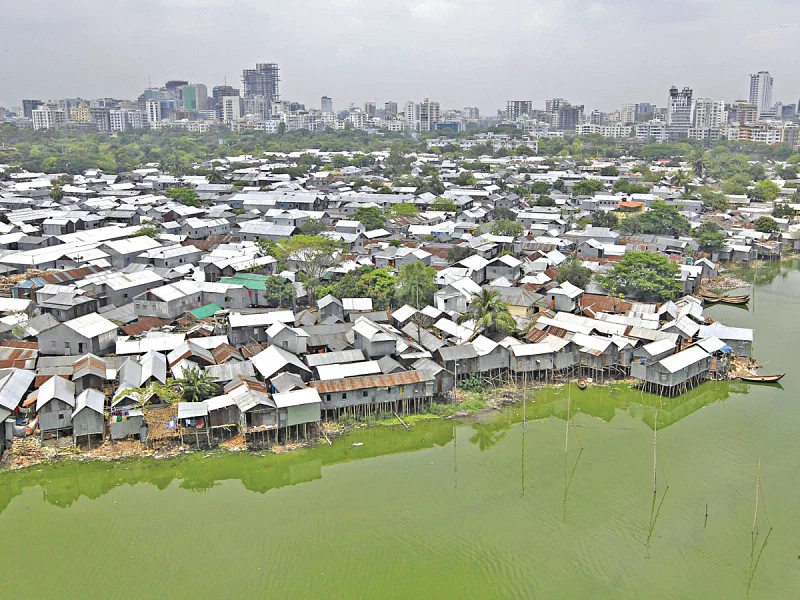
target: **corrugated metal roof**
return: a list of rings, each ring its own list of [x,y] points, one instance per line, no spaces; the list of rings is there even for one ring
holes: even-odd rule
[[[366,361],[362,362],[356,362],[344,364],[338,364],[322,365],[317,367],[318,377],[321,381],[330,380],[341,378],[356,377],[381,373],[382,371],[378,361]]]
[[[327,381],[313,381],[309,384],[321,394],[336,392],[344,392],[353,390],[377,388],[382,387],[390,387],[400,385],[407,385],[426,381],[430,381],[434,379],[433,375],[425,371],[407,371],[409,372],[387,375],[379,375],[363,377],[357,377]]]
[[[178,405],[178,419],[195,418],[208,415],[208,405],[204,402],[180,402]]]
[[[357,349],[330,352],[315,354],[309,354],[304,359],[310,368],[339,363],[343,364],[363,361],[365,357],[362,350]]]
[[[0,379],[0,406],[13,412],[22,400],[23,397],[30,387],[35,377],[34,372],[21,369],[13,369],[12,371]]]
[[[530,356],[537,355],[551,354],[555,352],[554,348],[549,343],[536,343],[534,344],[517,344],[510,347],[511,352],[514,357]]]
[[[470,344],[461,344],[463,345],[451,346],[446,346],[439,349],[439,353],[443,361],[448,361],[463,360],[477,358],[478,355],[474,347]]]
[[[723,340],[748,341],[752,342],[754,338],[754,330],[746,328],[729,327],[717,323],[717,324],[705,326],[700,326],[699,331],[699,337],[704,338],[717,337]]]
[[[698,346],[692,346],[684,350],[663,359],[659,363],[672,374],[711,356],[704,350]]]
[[[105,395],[100,391],[93,389],[86,389],[77,396],[75,400],[75,407],[72,413],[73,419],[82,409],[87,408],[97,413],[102,415],[105,402]]]
[[[321,403],[321,399],[317,389],[312,387],[280,393],[273,394],[272,398],[275,404],[279,408],[283,408],[308,404]]]

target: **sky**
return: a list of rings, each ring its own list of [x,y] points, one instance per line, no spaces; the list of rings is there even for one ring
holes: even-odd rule
[[[548,97],[562,97],[590,109],[613,110],[626,102],[652,102],[664,106],[670,85],[693,87],[695,95],[731,101],[748,96],[749,74],[768,69],[775,80],[775,101],[796,102],[800,99],[800,16],[796,0],[676,0],[665,2],[640,0],[214,0],[11,0],[0,7],[0,107],[20,106],[22,97],[41,99],[115,97],[135,100],[151,80],[156,87],[173,78],[215,86],[226,82],[240,88],[241,71],[259,62],[277,62],[281,69],[281,97],[318,108],[321,95],[332,96],[335,110],[367,101],[419,101],[426,96],[441,103],[443,109],[477,105],[483,114],[493,114],[510,99],[532,100],[541,109]]]

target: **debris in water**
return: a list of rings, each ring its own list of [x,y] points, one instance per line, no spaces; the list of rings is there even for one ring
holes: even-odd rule
[[[361,442],[355,442],[357,443],[353,443],[352,446],[359,447],[365,445]]]

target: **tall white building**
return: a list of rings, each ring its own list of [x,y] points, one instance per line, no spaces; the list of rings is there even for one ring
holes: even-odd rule
[[[620,113],[620,121],[624,124],[633,124],[636,122],[637,112],[637,104],[623,104]]]
[[[120,110],[109,110],[110,131],[123,131],[128,127],[136,129],[145,127],[147,120],[146,115],[142,111],[136,110],[118,109]]]
[[[242,104],[240,96],[226,96],[221,99],[222,105],[221,116],[222,114],[222,120],[227,123],[241,119],[242,115]]]
[[[715,100],[708,98],[699,98],[695,101],[694,108],[694,124],[695,128],[711,128],[720,126],[727,121],[727,115],[724,101]]]
[[[67,122],[66,110],[56,108],[52,105],[46,105],[32,110],[32,121],[34,129],[54,129],[62,125]]]
[[[672,140],[686,138],[692,125],[692,100],[693,90],[687,87],[680,90],[674,86],[670,89],[667,110],[667,122],[669,135]]]
[[[321,113],[333,113],[333,107],[332,98],[326,96],[322,96],[321,101]]]
[[[160,100],[146,100],[146,115],[148,123],[152,126],[154,124],[160,122],[162,118],[161,105]]]
[[[757,106],[759,116],[772,108],[772,102],[773,86],[774,80],[768,71],[761,71],[756,74],[750,74],[750,85],[749,102]]]

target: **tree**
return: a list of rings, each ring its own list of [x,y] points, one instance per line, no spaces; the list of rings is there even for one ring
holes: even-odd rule
[[[208,177],[209,184],[223,184],[227,182],[224,176],[220,171],[213,167]]]
[[[620,171],[616,166],[612,165],[608,165],[601,168],[599,172],[601,176],[613,177],[614,176],[619,176]]]
[[[556,279],[559,284],[567,281],[581,289],[585,289],[591,281],[593,275],[593,271],[587,267],[583,266],[580,260],[575,256],[571,256],[559,267]]]
[[[378,207],[367,207],[363,206],[356,209],[352,216],[353,220],[359,221],[364,224],[364,225],[368,231],[379,229],[385,224],[385,218],[383,213]]]
[[[755,223],[755,230],[762,233],[772,233],[780,231],[780,228],[778,224],[773,218],[766,216],[761,216]]]
[[[551,196],[547,195],[541,195],[535,200],[534,205],[536,206],[551,207],[556,205],[555,200]]]
[[[603,182],[595,179],[584,179],[575,184],[572,192],[574,196],[592,196],[597,192],[601,191],[604,187]]]
[[[521,224],[515,221],[507,220],[498,220],[491,223],[490,231],[492,235],[519,237],[524,233],[525,229]]]
[[[618,217],[612,212],[608,212],[600,210],[597,210],[592,214],[591,221],[592,226],[597,227],[605,227],[611,229],[615,228],[618,224]]]
[[[649,211],[624,219],[620,226],[621,230],[626,233],[635,233],[680,235],[690,230],[690,226],[688,221],[675,207],[667,205],[663,200],[653,201]]]
[[[164,192],[164,195],[169,198],[177,201],[184,205],[199,208],[203,206],[202,202],[199,199],[198,193],[193,189],[176,187],[168,189]]]
[[[175,380],[175,384],[177,385],[181,392],[182,397],[184,402],[201,402],[213,396],[217,391],[217,385],[213,381],[210,375],[196,367],[190,367],[183,370],[182,377]]]
[[[458,245],[450,248],[448,252],[447,257],[448,262],[452,264],[460,261],[476,253],[476,250],[468,245]]]
[[[56,202],[60,202],[64,195],[62,186],[60,184],[53,182],[51,186],[50,194],[50,198]]]
[[[551,186],[547,182],[541,181],[535,181],[530,187],[531,194],[535,195],[539,195],[548,194],[551,190]]]
[[[776,203],[772,212],[772,217],[783,218],[792,218],[796,216],[796,211],[789,204],[783,203]]]
[[[452,199],[446,198],[440,196],[433,201],[429,207],[430,211],[457,212],[458,210],[458,206],[456,202]]]
[[[555,189],[561,192],[563,192],[565,188],[565,184],[564,180],[560,179],[557,179],[552,185],[553,189]]]
[[[712,210],[726,211],[729,207],[729,203],[725,194],[716,191],[706,186],[702,186],[699,191],[699,194],[705,208]]]
[[[649,188],[642,184],[632,184],[628,179],[619,179],[613,184],[612,191],[615,193],[622,193],[628,195],[649,193]]]
[[[395,297],[397,305],[408,304],[418,309],[422,309],[433,301],[433,297],[436,290],[435,280],[436,276],[436,271],[419,260],[402,266],[397,279],[397,286]]]
[[[417,188],[416,193],[418,195],[429,192],[438,196],[445,192],[445,187],[438,176],[435,175],[426,180]]]
[[[721,250],[725,247],[726,235],[717,224],[707,221],[696,227],[692,233],[698,244],[702,250],[709,252]]]
[[[776,175],[782,179],[787,180],[793,180],[798,178],[798,165],[791,164],[784,167],[778,167],[775,169]]]
[[[130,237],[146,236],[159,241],[162,230],[155,222],[151,221],[143,221],[140,225],[139,230]]]
[[[480,292],[473,295],[470,301],[470,310],[460,315],[457,320],[459,324],[469,321],[474,321],[473,333],[470,339],[475,338],[480,330],[507,332],[516,329],[516,323],[506,303],[502,301],[498,292],[484,288]]]
[[[299,229],[302,234],[311,235],[317,235],[326,229],[326,225],[322,220],[318,219],[310,219],[301,225]]]
[[[754,201],[767,202],[771,202],[778,198],[780,194],[781,188],[773,181],[764,179],[755,184],[755,186],[748,193],[749,198]]]
[[[419,215],[419,211],[415,204],[410,202],[401,202],[391,206],[387,211],[389,218],[414,218]]]
[[[282,306],[287,307],[293,306],[294,288],[290,281],[280,276],[269,276],[265,281],[265,297],[269,306],[276,307]]]
[[[517,217],[517,213],[510,209],[503,207],[497,207],[492,210],[492,218],[495,220],[516,220]]]
[[[340,253],[344,250],[343,246],[339,241],[318,235],[312,235],[298,234],[277,243],[273,248],[274,256],[283,262],[292,262],[310,277],[316,279],[320,279],[326,270],[338,262]]]
[[[470,171],[463,171],[454,179],[454,183],[459,186],[474,186],[476,182],[476,179]]]
[[[622,260],[614,263],[610,271],[605,275],[598,276],[598,280],[613,294],[620,294],[639,301],[664,301],[674,299],[679,296],[682,291],[682,284],[677,278],[681,268],[676,264],[671,263],[667,257],[662,255],[648,252],[629,252],[624,254]]]

